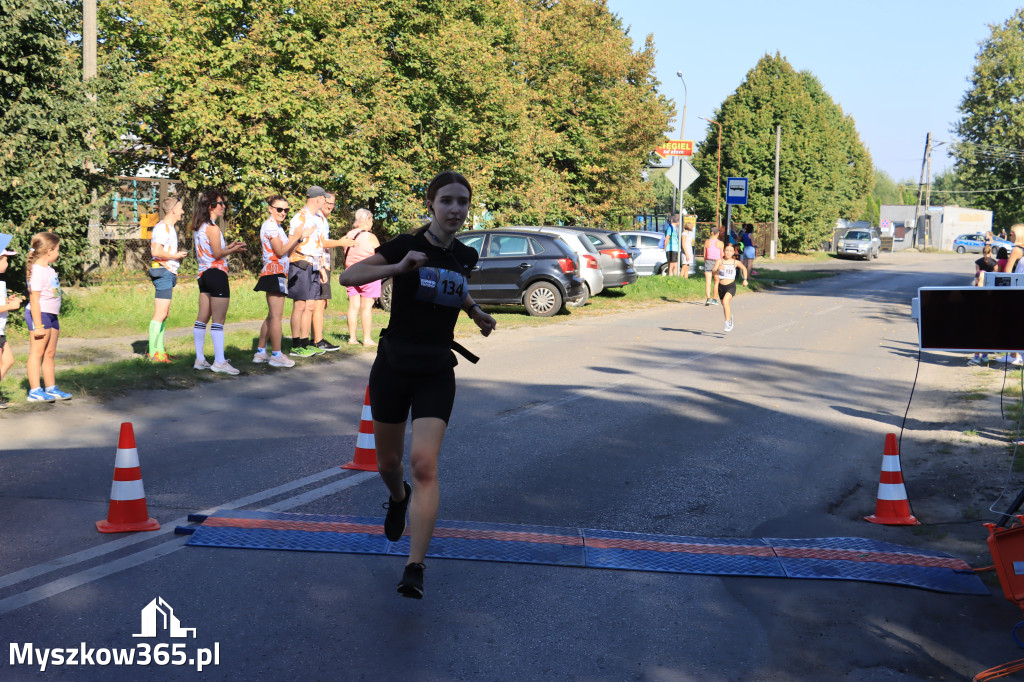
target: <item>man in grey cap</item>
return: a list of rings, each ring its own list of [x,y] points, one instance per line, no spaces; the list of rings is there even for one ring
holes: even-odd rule
[[[0,383],[4,376],[14,364],[14,351],[6,341],[5,328],[9,312],[19,309],[23,302],[19,296],[13,295],[8,296],[5,282],[0,280]],[[0,235],[0,243],[4,244],[0,248],[0,275],[6,271],[9,263],[9,256],[16,255],[16,252],[7,248],[7,244],[11,241],[9,235]],[[0,396],[0,409],[6,408],[7,404],[2,396]]]
[[[321,224],[324,219],[320,213],[327,200],[327,192],[321,186],[312,186],[308,188],[306,205],[297,212],[290,222],[289,237],[299,234],[308,226],[315,226],[314,231],[298,243],[289,259],[288,296],[293,299],[293,312],[291,318],[292,348],[290,355],[298,357],[308,357],[325,351],[314,347],[309,338],[313,312],[321,293],[321,270],[323,258],[323,234],[327,229]]]

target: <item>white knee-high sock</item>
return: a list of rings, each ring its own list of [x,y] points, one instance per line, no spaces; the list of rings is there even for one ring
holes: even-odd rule
[[[224,353],[225,340],[224,339],[224,329],[222,324],[212,323],[210,327],[210,335],[213,342],[215,354],[215,362],[223,364],[226,360]]]
[[[206,324],[198,321],[196,321],[193,328],[193,333],[196,358],[198,360],[206,358],[204,349],[206,330]]]

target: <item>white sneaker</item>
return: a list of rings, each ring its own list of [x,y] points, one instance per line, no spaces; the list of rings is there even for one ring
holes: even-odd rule
[[[282,353],[275,356],[272,355],[269,360],[269,365],[273,367],[278,367],[289,368],[295,366],[295,362]]]
[[[241,373],[226,360],[222,363],[214,362],[210,367],[211,370],[216,373],[223,373],[231,375],[237,375]]]
[[[730,332],[733,328],[733,321],[730,319],[725,322],[724,329],[725,332]]]
[[[196,370],[205,370],[211,368],[211,364],[204,358],[197,358],[194,363],[193,368]]]
[[[267,363],[270,359],[270,353],[269,355],[265,349],[264,351],[255,353],[252,360],[253,364],[258,364]]]

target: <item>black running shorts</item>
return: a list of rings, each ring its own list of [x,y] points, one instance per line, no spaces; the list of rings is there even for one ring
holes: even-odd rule
[[[221,298],[230,298],[230,287],[227,273],[215,268],[209,268],[201,274],[198,280],[199,289],[200,293],[205,293],[212,297]]]
[[[393,368],[383,354],[378,354],[370,373],[369,384],[371,411],[375,421],[391,424],[403,423],[408,419],[410,412],[413,420],[432,417],[441,419],[448,423],[453,408],[456,388],[454,368],[447,368],[437,372],[423,374],[402,372]]]

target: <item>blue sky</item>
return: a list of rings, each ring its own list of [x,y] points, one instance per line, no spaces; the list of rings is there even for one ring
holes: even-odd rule
[[[656,70],[662,92],[682,106],[683,87],[675,73],[681,70],[688,90],[685,138],[701,140],[709,125],[697,117],[712,118],[714,110],[730,95],[764,54],[780,52],[796,70],[813,72],[836,103],[854,118],[861,138],[870,150],[875,166],[898,180],[919,178],[926,133],[930,131],[937,142],[955,139],[951,129],[958,118],[958,106],[966,90],[980,44],[990,33],[989,24],[1005,22],[1024,2],[1020,0],[930,0],[864,0],[858,3],[793,0],[728,0],[722,3],[655,0],[607,0],[608,7],[630,29],[636,48],[652,33],[657,51]],[[952,164],[941,146],[933,151],[932,168],[933,176]]]

